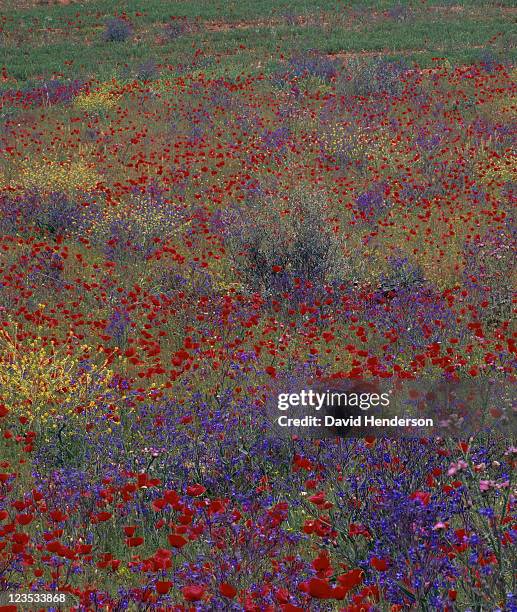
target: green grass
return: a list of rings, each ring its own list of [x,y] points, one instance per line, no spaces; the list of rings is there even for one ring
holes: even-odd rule
[[[469,13],[432,12],[428,7],[415,6],[411,18],[401,21],[379,17],[378,10],[393,2],[375,2],[376,13],[369,10],[363,2],[366,18],[355,18],[349,8],[355,3],[339,3],[322,0],[317,4],[304,0],[279,0],[273,4],[268,0],[253,2],[212,2],[164,3],[157,0],[115,3],[110,0],[97,0],[81,10],[80,5],[41,7],[5,11],[6,19],[3,39],[0,39],[1,64],[6,66],[9,75],[22,82],[55,76],[106,79],[136,70],[141,63],[151,58],[160,64],[172,66],[191,62],[195,48],[202,48],[205,57],[214,56],[218,62],[206,69],[219,76],[258,71],[272,64],[281,52],[285,55],[308,49],[315,49],[329,53],[387,52],[404,55],[425,67],[434,56],[447,57],[452,63],[467,63],[477,60],[486,48],[505,60],[515,61],[516,51],[512,19],[499,8],[491,6],[484,8],[479,2],[463,2]],[[172,14],[230,21],[277,18],[269,24],[252,24],[248,27],[214,31],[199,23],[199,32],[182,36],[173,41],[157,44],[155,40]],[[135,26],[135,37],[122,43],[106,43],[101,39],[106,15],[114,15],[116,6],[121,11],[125,6]],[[321,11],[340,12],[323,24],[314,19],[305,25],[289,25],[283,15],[288,12],[294,15],[315,14]],[[495,35],[499,35],[495,44],[489,42]],[[145,12],[142,16],[134,17],[139,11]]]
[[[87,25],[97,23],[106,17],[125,12],[131,17],[138,13],[145,13],[137,19],[142,23],[150,23],[167,20],[172,16],[219,20],[247,20],[287,14],[315,14],[323,12],[342,13],[347,10],[364,8],[379,10],[386,10],[395,6],[406,5],[417,10],[425,10],[419,2],[405,2],[398,0],[217,0],[168,1],[158,0],[97,0],[88,2],[84,7],[79,4],[44,6],[32,6],[25,8],[15,7],[4,1],[6,5],[1,12],[9,22],[17,27],[25,25],[31,20],[43,21],[50,25],[59,22],[76,21],[78,12],[82,24]],[[493,3],[480,0],[429,0],[425,6],[459,6],[467,8],[481,8],[485,10],[497,10]],[[497,7],[512,7],[516,4],[511,0],[498,0]]]

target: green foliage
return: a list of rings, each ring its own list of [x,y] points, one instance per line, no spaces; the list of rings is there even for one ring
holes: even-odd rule
[[[134,73],[152,56],[157,65],[177,66],[192,58],[197,43],[205,54],[218,56],[219,74],[235,74],[234,63],[249,72],[266,70],[279,54],[290,55],[313,48],[329,54],[376,52],[396,58],[400,55],[410,61],[417,60],[422,67],[430,64],[433,57],[447,57],[451,63],[476,61],[485,50],[511,61],[517,54],[512,41],[513,25],[501,6],[484,7],[478,2],[461,2],[457,11],[444,7],[431,11],[412,3],[377,1],[349,2],[346,7],[326,0],[315,5],[307,0],[290,0],[250,2],[193,2],[170,5],[156,0],[115,3],[111,0],[97,0],[88,4],[88,9],[78,10],[78,5],[54,5],[50,7],[10,8],[5,11],[6,20],[2,40],[3,64],[8,67],[9,75],[21,81],[61,74],[66,78],[78,77],[106,79],[128,70]],[[117,37],[117,44],[106,44],[107,23],[115,24],[112,16],[126,9],[129,22],[123,26],[134,35]],[[187,24],[179,36],[167,36],[167,28],[171,23]],[[400,9],[412,8],[404,13],[408,18],[397,19]],[[490,46],[487,42],[496,35],[498,41]],[[238,59],[232,52],[239,48]],[[75,24],[80,17],[80,28]]]

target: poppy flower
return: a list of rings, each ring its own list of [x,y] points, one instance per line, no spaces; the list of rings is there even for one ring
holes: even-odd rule
[[[321,491],[312,496],[308,498],[310,502],[316,505],[323,505],[325,502],[325,492]]]
[[[364,574],[363,570],[359,569],[354,569],[343,574],[337,577],[337,580],[341,586],[342,586],[348,591],[356,587],[362,582]]]
[[[307,592],[311,597],[319,599],[328,599],[332,597],[332,589],[327,581],[323,579],[316,578],[312,578],[306,583],[307,587]]]
[[[184,597],[187,601],[198,601],[202,599],[205,593],[206,589],[204,586],[198,585],[190,585],[182,588],[182,592]]]
[[[432,495],[428,492],[420,491],[416,491],[410,495],[410,500],[415,500],[419,502],[424,506],[428,506],[431,496]]]
[[[164,498],[161,498],[153,500],[152,505],[153,509],[158,512],[162,510],[166,507],[167,503],[167,502]]]
[[[165,502],[173,506],[180,500],[179,496],[177,492],[173,490],[166,490],[164,493],[164,498]]]
[[[163,580],[165,581],[158,581],[155,583],[155,587],[159,595],[163,595],[167,594],[170,590],[172,586],[172,582],[171,581],[167,581]]]
[[[140,536],[136,537],[129,537],[126,542],[128,547],[137,547],[143,544],[144,542],[144,538]]]
[[[312,564],[313,568],[317,571],[322,571],[326,570],[330,568],[330,562],[327,551],[321,551],[318,557],[313,560]]]
[[[228,598],[234,598],[237,593],[237,590],[231,585],[228,583],[224,582],[220,584],[219,590],[220,594]]]
[[[186,490],[187,494],[188,495],[192,497],[197,497],[203,494],[206,490],[206,488],[200,484],[195,484],[193,485],[189,485]]]
[[[272,366],[268,366],[264,369],[267,374],[273,378],[277,377],[276,376],[276,368]]]
[[[378,571],[383,572],[387,570],[388,568],[388,561],[385,559],[377,557],[373,557],[370,561],[370,563],[371,567]]]
[[[50,516],[54,522],[62,522],[66,520],[68,518],[66,514],[65,514],[60,510],[55,510],[50,512]]]
[[[168,536],[168,540],[170,545],[175,548],[181,548],[187,544],[187,541],[183,536],[175,534],[169,534]]]
[[[25,513],[21,513],[16,515],[16,520],[20,525],[24,525],[24,526],[28,525],[33,521],[34,517],[32,514],[28,513],[24,514]]]

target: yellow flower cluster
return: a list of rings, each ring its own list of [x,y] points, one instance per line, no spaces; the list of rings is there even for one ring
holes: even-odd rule
[[[494,181],[503,183],[506,182],[517,182],[517,153],[513,152],[507,152],[504,156],[497,158],[493,158],[487,159],[486,156],[478,162],[478,169],[481,176],[481,181],[487,183]]]
[[[47,160],[29,160],[23,163],[19,176],[22,187],[26,189],[36,189],[42,192],[60,191],[68,193],[78,189],[86,190],[94,188],[99,181],[100,177],[93,167],[81,161],[75,161],[59,162]]]
[[[324,150],[327,155],[334,156],[346,155],[349,159],[360,159],[367,156],[372,146],[372,137],[370,132],[361,126],[358,126],[352,129],[341,124],[333,124],[323,135],[323,142]]]
[[[0,399],[14,415],[27,417],[31,421],[43,425],[61,418],[79,418],[83,412],[89,412],[98,405],[98,400],[107,389],[106,384],[113,373],[102,366],[90,365],[86,368],[82,367],[78,360],[60,352],[55,347],[43,347],[40,339],[19,341],[16,336],[0,329]]]
[[[338,160],[342,159],[346,161],[357,162],[367,161],[368,165],[383,166],[391,168],[396,164],[402,163],[406,164],[411,163],[411,157],[404,148],[402,144],[393,141],[388,134],[380,131],[372,131],[359,125],[352,129],[336,123],[323,135],[323,148],[326,154]]]
[[[97,90],[89,93],[82,93],[75,98],[74,102],[74,106],[77,110],[91,114],[102,114],[111,110],[117,106],[117,97],[109,89],[107,85],[104,85]]]

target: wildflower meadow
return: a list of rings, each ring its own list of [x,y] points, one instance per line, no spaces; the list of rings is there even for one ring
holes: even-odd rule
[[[517,611],[516,557],[515,322],[517,158],[516,11],[513,1],[450,0],[240,0],[0,0],[0,610],[294,612]],[[278,426],[278,394],[301,389],[403,389],[463,385],[470,390],[454,409],[454,434],[399,435],[387,430],[315,436]],[[447,413],[447,409],[432,391],[424,399]],[[483,418],[470,425],[479,404]]]

